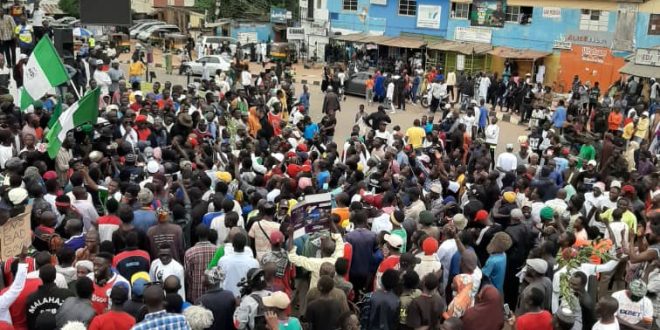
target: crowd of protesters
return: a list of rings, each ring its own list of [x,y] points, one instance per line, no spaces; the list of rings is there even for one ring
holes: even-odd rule
[[[102,87],[98,121],[71,130],[54,160],[45,151],[44,135],[59,98],[50,95],[34,102],[24,113],[18,110],[11,95],[0,95],[0,167],[3,172],[0,199],[0,223],[28,212],[33,242],[18,255],[3,261],[0,297],[0,327],[8,329],[319,329],[444,329],[448,330],[553,329],[657,329],[660,320],[660,194],[656,157],[659,116],[653,116],[659,84],[631,77],[602,94],[577,77],[571,96],[564,98],[526,80],[510,79],[527,90],[513,109],[520,112],[531,130],[497,154],[500,132],[495,109],[512,104],[490,96],[490,76],[481,73],[478,87],[455,93],[456,76],[449,86],[441,70],[392,72],[397,82],[377,73],[367,84],[367,103],[385,101],[376,111],[342,108],[344,72],[333,82],[329,69],[324,72],[323,104],[314,104],[307,85],[296,95],[289,66],[279,64],[262,72],[252,72],[239,53],[228,72],[203,73],[203,81],[186,86],[155,82],[151,91],[142,91],[140,51],[134,55],[127,79],[119,66],[95,46],[81,61],[86,64],[74,84],[84,90]],[[309,196],[330,194],[332,207],[325,230],[301,234],[291,212]],[[387,112],[396,103],[404,109],[411,91],[428,91],[432,113],[408,123],[394,122]],[[351,136],[336,136],[336,111],[356,111]],[[65,109],[77,99],[72,93],[61,98]],[[322,113],[322,119],[314,122],[310,113]]]

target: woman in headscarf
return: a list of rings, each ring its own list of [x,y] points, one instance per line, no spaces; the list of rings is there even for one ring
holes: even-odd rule
[[[454,277],[452,285],[452,290],[456,293],[447,310],[443,315],[444,319],[448,319],[452,317],[462,317],[467,310],[472,306],[474,302],[471,293],[473,286],[472,278],[470,274],[460,274]]]
[[[488,285],[483,287],[477,296],[475,305],[467,310],[464,314],[462,318],[464,329],[477,330],[499,330],[503,328],[504,324],[504,313],[502,307],[502,299],[498,290],[494,286]]]

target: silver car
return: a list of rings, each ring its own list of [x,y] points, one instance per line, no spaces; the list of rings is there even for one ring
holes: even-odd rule
[[[229,71],[231,65],[229,61],[224,57],[220,55],[209,55],[200,58],[194,61],[183,62],[180,69],[180,73],[184,75],[190,74],[193,75],[201,75],[202,73],[203,64],[206,63],[206,65],[209,69],[210,75],[213,76],[217,70],[223,71],[224,72]]]

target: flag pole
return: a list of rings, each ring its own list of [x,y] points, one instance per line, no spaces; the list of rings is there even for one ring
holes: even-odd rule
[[[70,87],[74,90],[78,100],[82,99],[81,98],[81,96],[76,86],[73,84],[72,79],[69,79],[68,82]]]

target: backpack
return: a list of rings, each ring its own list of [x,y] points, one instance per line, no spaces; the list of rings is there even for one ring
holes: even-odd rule
[[[254,327],[250,328],[248,323],[248,330],[267,330],[268,328],[266,319],[265,314],[265,306],[264,308],[262,297],[257,294],[253,293],[248,295],[257,302],[258,306],[256,314],[254,317]]]

